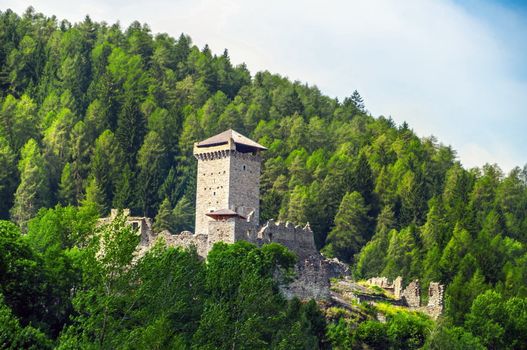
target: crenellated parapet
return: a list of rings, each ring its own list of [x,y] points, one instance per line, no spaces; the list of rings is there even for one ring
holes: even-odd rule
[[[203,161],[221,159],[221,158],[225,158],[230,156],[232,152],[236,152],[231,150],[225,149],[219,149],[217,150],[209,150],[206,152],[195,154],[196,159]]]
[[[311,253],[316,252],[313,232],[310,227],[309,223],[304,226],[296,225],[296,226],[288,222],[283,223],[281,222],[276,222],[271,219],[259,229],[258,236],[262,243],[268,243],[273,242],[282,244],[300,256]]]

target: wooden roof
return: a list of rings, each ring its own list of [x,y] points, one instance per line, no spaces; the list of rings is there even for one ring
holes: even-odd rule
[[[247,219],[236,212],[229,209],[220,209],[209,213],[206,213],[207,216],[217,219],[218,218],[237,217],[244,219]]]
[[[267,148],[250,139],[231,129],[206,139],[196,144],[200,148],[216,146],[226,144],[231,140],[237,145],[242,145],[251,148],[262,150],[266,150]]]

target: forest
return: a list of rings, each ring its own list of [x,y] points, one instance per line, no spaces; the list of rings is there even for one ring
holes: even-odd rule
[[[188,35],[153,34],[148,25],[135,22],[125,29],[118,24],[96,23],[88,17],[76,24],[28,9],[21,16],[9,10],[0,11],[0,348],[115,349],[155,348],[238,349],[339,349],[363,347],[386,349],[527,349],[527,164],[504,173],[495,163],[465,170],[452,148],[432,137],[418,137],[407,123],[397,124],[389,117],[371,115],[357,90],[342,100],[325,96],[318,88],[265,71],[251,74],[244,64],[232,65],[227,49],[220,55],[194,45]],[[130,208],[134,214],[155,218],[156,229],[167,229],[174,234],[193,229],[197,163],[192,155],[192,143],[231,128],[265,145],[261,183],[261,221],[273,218],[312,226],[317,246],[324,255],[349,263],[355,279],[403,276],[405,282],[418,278],[423,287],[436,280],[445,284],[445,315],[436,323],[416,315],[394,313],[386,323],[327,317],[317,303],[283,299],[272,274],[278,268],[288,277],[296,257],[282,246],[272,244],[258,248],[247,243],[217,244],[204,264],[192,250],[157,247],[136,262],[133,254],[138,238],[122,218],[109,225],[96,228],[95,222],[112,208]]]

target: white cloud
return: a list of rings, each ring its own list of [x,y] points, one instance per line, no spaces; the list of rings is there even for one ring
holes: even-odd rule
[[[448,0],[424,0],[304,1],[198,0],[116,1],[86,0],[77,5],[55,0],[35,0],[30,3],[39,11],[78,22],[88,13],[96,20],[119,21],[125,26],[136,19],[149,24],[154,32],[167,32],[174,36],[187,32],[200,47],[207,43],[218,54],[227,47],[233,62],[246,62],[252,72],[265,69],[319,86],[323,93],[344,98],[357,88],[365,98],[368,109],[374,114],[390,115],[398,122],[405,120],[421,135],[434,135],[457,150],[463,163],[468,166],[497,163],[506,170],[527,162],[527,139],[522,136],[527,127],[527,118],[523,118],[527,109],[527,82],[519,78],[518,70],[527,57],[522,39],[513,39],[527,33],[527,27],[518,20],[518,15],[496,5],[488,6],[486,10],[494,15],[493,20],[468,12],[467,8]],[[29,5],[29,1],[8,0],[6,5],[19,12]]]

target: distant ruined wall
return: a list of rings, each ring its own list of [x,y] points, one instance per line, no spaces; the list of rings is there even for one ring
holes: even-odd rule
[[[426,307],[426,312],[435,318],[442,314],[443,310],[444,302],[444,286],[436,282],[431,282],[429,286],[428,293],[428,303]]]
[[[430,282],[428,290],[428,304],[425,306],[421,306],[421,299],[420,284],[418,280],[412,281],[407,287],[403,289],[402,277],[398,276],[392,283],[385,277],[374,277],[367,280],[368,283],[382,288],[387,291],[393,294],[396,300],[402,300],[408,307],[425,313],[434,318],[438,317],[443,313],[444,297],[444,285],[437,282]]]
[[[401,299],[403,299],[409,307],[413,308],[417,308],[420,307],[421,298],[420,297],[420,284],[418,280],[414,280],[402,291],[401,295]]]
[[[280,286],[280,290],[287,299],[291,299],[297,297],[303,300],[315,299],[316,300],[325,300],[330,298],[330,291],[329,274],[330,268],[327,260],[323,259],[321,255],[313,255],[299,261],[295,266],[295,279],[289,283]]]
[[[396,299],[401,299],[402,297],[402,293],[403,287],[402,282],[402,278],[403,277],[399,276],[394,280],[393,285],[394,291],[394,295]]]

